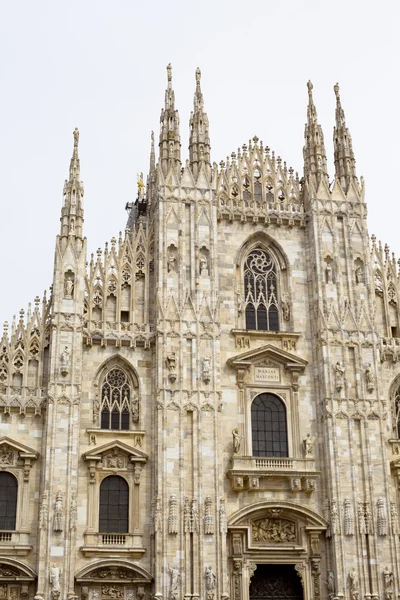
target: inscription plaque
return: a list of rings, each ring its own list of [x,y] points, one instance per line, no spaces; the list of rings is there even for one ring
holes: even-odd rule
[[[255,382],[280,382],[280,372],[279,368],[275,367],[263,366],[255,366]]]

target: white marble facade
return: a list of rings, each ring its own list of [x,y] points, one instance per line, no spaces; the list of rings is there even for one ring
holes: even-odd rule
[[[80,598],[84,600],[189,600],[248,600],[250,580],[263,564],[294,566],[305,599],[393,600],[400,592],[398,498],[400,475],[400,444],[397,433],[400,362],[398,265],[387,249],[368,237],[363,182],[356,177],[354,153],[336,85],[335,180],[329,185],[324,140],[309,85],[302,179],[256,137],[224,162],[211,164],[209,128],[197,69],[194,109],[190,119],[189,159],[182,166],[179,119],[168,66],[168,84],[162,118],[157,162],[153,142],[147,186],[141,179],[126,231],[94,256],[88,255],[83,226],[83,190],[78,153],[79,133],[76,129],[69,177],[65,184],[60,233],[57,238],[52,292],[4,330],[0,348],[0,558],[0,599],[11,600]],[[255,405],[272,399],[286,436],[273,432],[255,434]],[[126,507],[126,522],[113,526],[101,506],[105,496]],[[263,444],[273,438],[281,449],[265,450]]]

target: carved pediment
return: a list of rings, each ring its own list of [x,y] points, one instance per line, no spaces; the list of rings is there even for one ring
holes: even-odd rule
[[[232,357],[226,363],[237,371],[237,381],[239,386],[243,385],[245,374],[249,371],[251,367],[255,367],[260,368],[264,366],[268,368],[276,369],[277,371],[281,368],[291,373],[293,386],[296,390],[298,386],[298,378],[299,374],[303,373],[308,363],[307,361],[287,351],[270,344],[263,346]],[[279,372],[274,375],[279,380]]]
[[[15,466],[19,458],[24,459],[36,460],[38,456],[38,452],[29,447],[22,444],[5,436],[0,439],[0,468],[2,467]]]
[[[3,557],[0,561],[0,581],[34,581],[37,576],[35,572],[29,567],[20,563],[20,562],[14,559],[3,559]]]
[[[127,468],[129,463],[143,463],[147,462],[148,456],[142,451],[132,447],[121,441],[113,441],[109,443],[98,447],[95,447],[83,454],[84,460],[88,461],[101,462],[105,468],[113,468],[120,469]]]

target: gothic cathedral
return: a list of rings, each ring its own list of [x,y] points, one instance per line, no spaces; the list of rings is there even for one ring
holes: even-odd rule
[[[80,178],[79,133],[76,128],[69,177],[64,184],[60,232],[56,239],[54,276],[50,296],[38,299],[9,326],[5,323],[0,348],[0,600],[395,600],[400,592],[400,526],[399,521],[400,451],[400,283],[395,257],[367,234],[364,182],[356,176],[354,155],[337,84],[334,135],[334,181],[329,183],[324,141],[309,82],[302,179],[256,137],[225,161],[211,164],[209,126],[197,69],[193,111],[190,118],[189,159],[181,163],[180,125],[169,66],[157,159],[152,138],[148,182],[139,181],[137,200],[130,206],[126,232],[88,257],[83,224],[83,186]]]

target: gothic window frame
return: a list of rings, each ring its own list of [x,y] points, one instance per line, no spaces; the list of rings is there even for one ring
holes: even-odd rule
[[[242,243],[237,253],[236,266],[235,287],[234,291],[236,303],[236,309],[235,324],[238,329],[242,331],[246,331],[252,334],[269,334],[284,333],[292,330],[292,316],[290,308],[290,298],[291,280],[289,262],[287,257],[277,242],[262,231],[257,231]],[[246,316],[246,300],[245,277],[246,261],[254,250],[260,250],[268,254],[273,262],[275,269],[276,282],[274,282],[276,299],[278,329],[247,329]],[[286,314],[284,314],[286,306]]]
[[[133,367],[127,360],[120,356],[108,360],[101,366],[96,375],[94,382],[93,419],[93,423],[97,426],[99,431],[116,431],[124,432],[133,431],[139,427],[140,421],[140,400],[139,379]],[[125,420],[126,427],[112,428],[115,423],[112,416],[112,410],[115,405],[115,399],[114,394],[118,392],[118,386],[113,386],[110,379],[112,372],[117,370],[122,372],[125,378],[119,387],[120,389],[119,393],[120,407],[118,419],[118,425],[122,424],[122,414],[128,414],[128,422]],[[104,409],[107,404],[110,409],[109,414],[109,421],[111,428],[103,427],[103,417]],[[124,395],[127,388],[129,391],[128,398],[126,402]],[[104,395],[105,391],[109,392],[106,399]],[[130,410],[123,412],[124,407]]]
[[[400,442],[400,375],[398,375],[392,384],[391,389],[391,395],[392,421],[392,428],[394,439],[399,440]]]
[[[250,428],[249,445],[251,448],[251,456],[259,458],[290,458],[290,448],[291,444],[289,443],[290,437],[290,416],[287,404],[281,395],[270,390],[261,390],[254,395],[249,404],[249,424]],[[263,396],[267,396],[266,400],[268,401],[270,397],[277,400],[282,408],[281,414],[284,416],[279,422],[284,422],[285,428],[284,432],[285,436],[285,440],[275,440],[272,438],[268,443],[272,442],[275,447],[277,443],[286,445],[286,452],[270,453],[258,453],[254,447],[254,438],[255,438],[253,425],[254,421],[253,416],[253,409],[258,398],[261,400]],[[271,428],[271,433],[276,433],[275,429]],[[267,436],[265,434],[265,441],[267,440]],[[275,426],[277,425],[277,421],[274,422]]]
[[[280,331],[281,323],[281,316],[279,308],[280,300],[279,280],[276,262],[270,252],[260,246],[251,249],[247,254],[244,260],[243,267],[244,316],[246,330],[257,331]],[[273,315],[275,314],[276,323],[273,322]],[[253,313],[252,322],[250,320]],[[253,308],[252,312],[249,307]]]

